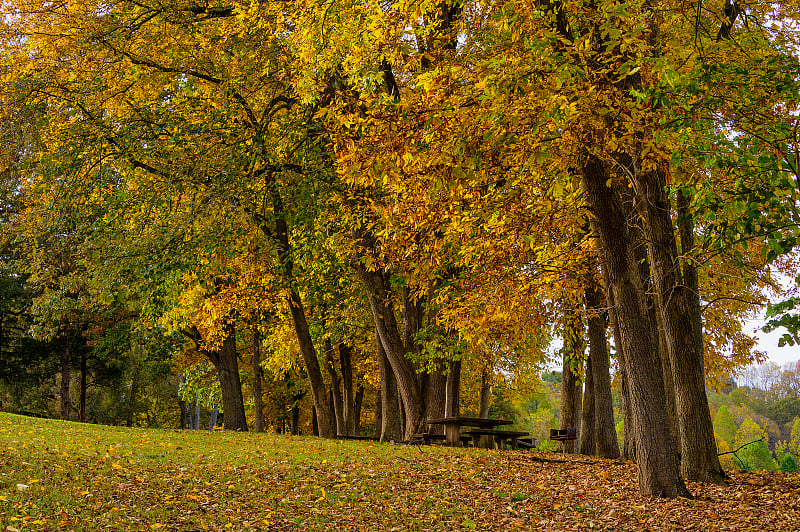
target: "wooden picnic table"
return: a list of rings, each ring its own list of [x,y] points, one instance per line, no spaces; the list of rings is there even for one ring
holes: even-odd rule
[[[490,430],[497,426],[513,424],[512,420],[493,419],[469,417],[456,416],[428,420],[428,424],[437,424],[444,425],[446,444],[453,446],[458,446],[460,442],[460,427],[465,426],[477,427],[480,429]],[[486,437],[481,439],[481,446],[486,447],[493,446],[493,439]]]

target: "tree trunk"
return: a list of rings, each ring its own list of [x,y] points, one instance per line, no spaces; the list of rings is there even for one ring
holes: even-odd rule
[[[215,408],[211,411],[209,419],[209,424],[208,426],[210,431],[213,431],[217,424],[219,412],[219,408]]]
[[[336,426],[336,436],[343,436],[347,434],[345,419],[345,410],[340,377],[336,370],[334,362],[334,351],[330,339],[326,338],[324,342],[325,350],[325,366],[328,372],[331,383],[329,392],[330,396],[330,403],[333,409]]]
[[[580,432],[580,440],[579,453],[591,456],[596,454],[596,445],[595,400],[594,381],[590,353],[587,359],[585,369],[585,390],[583,396],[583,403]]]
[[[81,350],[80,363],[80,385],[79,408],[78,421],[85,423],[86,421],[86,407],[87,385],[88,370],[87,367],[87,356],[83,349]]]
[[[257,327],[253,327],[252,337],[253,347],[253,353],[251,362],[252,368],[253,387],[254,409],[254,428],[255,432],[260,433],[264,431],[263,394],[263,370],[261,366],[261,342],[260,333]]]
[[[193,430],[199,430],[200,422],[201,406],[199,402],[199,398],[196,392],[193,403],[194,412],[193,421],[193,427],[192,425]]]
[[[462,363],[461,359],[449,362],[449,370],[447,376],[446,390],[445,407],[445,417],[457,417],[460,413],[460,388]]]
[[[360,436],[361,434],[361,415],[365,390],[362,384],[357,387],[357,388],[353,404],[352,414],[352,429],[349,435]]]
[[[380,388],[381,418],[382,423],[379,434],[380,441],[401,441],[403,436],[401,422],[400,402],[395,377],[387,357],[381,341],[376,330],[376,343],[380,374],[381,382]]]
[[[345,342],[338,342],[337,347],[339,357],[342,382],[342,400],[345,431],[345,435],[356,435],[356,426],[357,422],[356,407],[356,399],[355,395],[357,392],[354,388],[354,380],[351,348]]]
[[[225,430],[231,430],[248,431],[245,414],[241,383],[239,372],[236,343],[236,334],[235,327],[231,325],[227,329],[225,338],[219,352],[205,352],[217,370],[221,388],[223,408],[223,425]]]
[[[614,422],[611,387],[609,355],[607,345],[605,317],[602,311],[603,298],[598,286],[594,285],[586,290],[586,304],[592,313],[589,318],[588,328],[589,344],[589,358],[593,382],[594,400],[595,445],[597,456],[611,459],[618,458],[620,454]]]
[[[576,428],[578,419],[575,418],[576,408],[576,384],[578,381],[577,377],[571,368],[570,351],[566,345],[568,341],[565,337],[565,345],[562,357],[562,378],[561,395],[559,421],[559,428],[563,430],[570,428]],[[575,453],[577,440],[568,440],[559,443],[563,453]]]
[[[61,355],[61,380],[60,389],[61,399],[60,408],[61,420],[70,420],[71,399],[70,401],[70,386],[71,378],[70,374],[71,354],[71,344],[69,336],[64,337]]]
[[[623,359],[630,393],[636,443],[639,487],[642,494],[659,497],[691,496],[679,474],[677,459],[665,412],[666,404],[660,364],[650,332],[642,284],[632,252],[619,197],[607,183],[611,177],[597,158],[587,155],[581,170],[581,177],[596,243],[608,281],[607,289],[613,296],[624,355]]]
[[[402,401],[405,416],[404,437],[407,441],[414,434],[424,432],[426,421],[424,417],[424,405],[416,372],[412,364],[406,357],[407,347],[401,338],[395,315],[392,290],[386,273],[369,271],[357,258],[353,264],[367,292],[376,328],[391,368],[394,374]],[[405,331],[411,330],[408,326]]]
[[[481,382],[479,399],[478,414],[478,418],[489,419],[489,413],[491,400],[492,380],[492,368],[487,366],[482,369],[481,374]]]
[[[300,296],[295,290],[291,291],[289,303],[295,329],[310,384],[312,399],[316,414],[318,432],[321,437],[330,438],[336,436],[336,424],[335,415],[327,401],[327,395],[324,381],[306,317],[305,311]]]
[[[425,395],[426,405],[425,412],[426,418],[433,419],[445,417],[446,405],[447,377],[441,369],[428,372],[426,382],[427,389]],[[428,432],[444,434],[444,425],[434,425],[427,428]]]
[[[136,400],[140,383],[143,357],[141,355],[136,362],[127,403],[126,422],[127,427],[133,427],[134,416],[136,409]],[[141,351],[142,347],[140,344],[139,348]]]
[[[666,342],[675,386],[681,454],[681,472],[687,479],[705,482],[722,483],[726,477],[719,462],[705,387],[704,366],[701,332],[698,327],[697,306],[691,303],[689,290],[682,279],[665,180],[662,172],[653,171],[636,173],[636,183],[639,211],[645,222],[648,238],[648,250],[653,271],[653,278],[662,315]]]

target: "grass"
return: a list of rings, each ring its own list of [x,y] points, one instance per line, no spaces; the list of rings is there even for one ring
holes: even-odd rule
[[[704,528],[710,530],[792,530],[800,520],[800,475],[737,473],[728,487],[690,485],[697,500],[658,501],[637,495],[634,464],[576,458],[560,463],[540,462],[537,458],[565,458],[561,455],[437,447],[420,447],[278,435],[133,429],[63,422],[0,414],[0,525],[4,532],[35,530],[51,531],[166,530],[175,531],[222,530],[465,530],[513,529],[562,530],[672,530]]]

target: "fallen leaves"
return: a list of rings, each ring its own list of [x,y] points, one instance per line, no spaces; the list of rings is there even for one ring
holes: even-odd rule
[[[734,472],[728,486],[689,484],[696,500],[656,500],[639,496],[635,464],[536,453],[406,446],[257,434],[128,430],[0,415],[0,530],[233,530],[649,530],[787,530],[800,520],[800,475]],[[26,430],[24,451],[10,439],[22,440],[20,429]],[[565,458],[560,462],[543,462],[544,457]],[[15,485],[28,484],[26,491],[16,491]]]

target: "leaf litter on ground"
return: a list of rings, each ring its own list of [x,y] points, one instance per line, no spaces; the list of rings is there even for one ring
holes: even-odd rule
[[[118,428],[0,414],[0,530],[8,532],[34,530],[48,531],[153,530],[173,531],[228,530],[268,531],[287,530],[547,530],[560,531],[583,530],[797,530],[800,526],[800,474],[733,472],[727,486],[688,483],[695,499],[658,500],[638,494],[635,464],[551,453],[412,446],[267,434]]]

